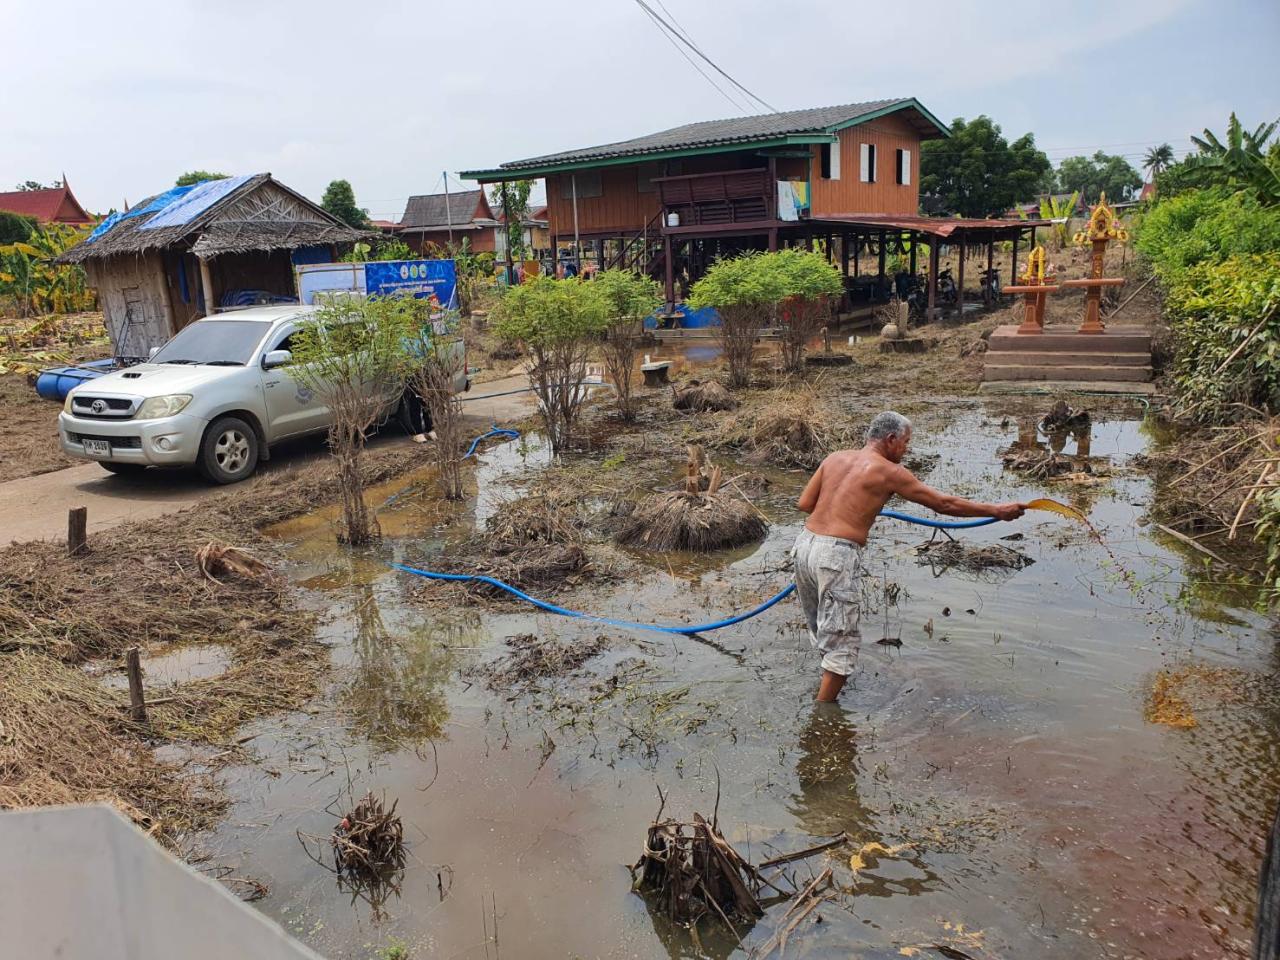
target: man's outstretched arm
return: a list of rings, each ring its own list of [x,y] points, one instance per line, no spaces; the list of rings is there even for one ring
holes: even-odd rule
[[[1000,520],[1012,520],[1021,517],[1026,509],[1026,505],[1017,501],[999,504],[974,501],[941,492],[923,483],[905,468],[899,467],[895,474],[893,492],[905,499],[945,515],[959,517],[993,517]]]

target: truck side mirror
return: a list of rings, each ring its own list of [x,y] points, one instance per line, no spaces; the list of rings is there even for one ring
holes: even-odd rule
[[[266,371],[286,365],[291,362],[292,358],[291,351],[281,349],[266,352],[262,357],[261,364],[262,369]]]

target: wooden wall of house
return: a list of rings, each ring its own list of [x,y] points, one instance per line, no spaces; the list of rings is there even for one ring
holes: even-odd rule
[[[899,116],[890,115],[840,131],[840,180],[825,180],[821,177],[820,146],[814,145],[811,166],[811,210],[814,215],[842,213],[874,213],[917,214],[919,204],[919,170],[920,136],[912,126]],[[875,144],[877,154],[877,178],[875,183],[863,183],[860,178],[861,147],[862,143]],[[911,183],[906,185],[896,183],[896,149],[911,150]]]
[[[158,251],[140,255],[126,254],[102,260],[90,260],[85,263],[88,282],[97,289],[115,356],[145,358],[151,348],[160,346],[176,332],[162,256]]]
[[[577,201],[577,226],[579,234],[624,234],[638,231],[659,212],[659,196],[656,190],[643,192],[639,189],[642,164],[628,164],[602,167],[587,171],[578,171],[579,191]],[[551,232],[564,237],[572,237],[575,229],[574,205],[571,193],[571,173],[548,175],[546,182],[548,217]],[[585,179],[600,177],[600,196],[584,196],[588,191],[583,186]],[[660,175],[654,167],[644,167],[650,176]]]
[[[399,235],[399,239],[403,240],[415,254],[422,255],[429,245],[434,244],[443,250],[449,244],[449,230],[443,229],[438,231],[431,231],[407,233]],[[472,253],[495,252],[495,228],[485,227],[477,230],[453,230],[454,243],[461,243],[463,237],[469,238],[469,245]]]

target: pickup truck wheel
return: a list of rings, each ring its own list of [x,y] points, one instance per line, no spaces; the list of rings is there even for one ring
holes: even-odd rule
[[[105,461],[98,463],[103,469],[113,474],[128,476],[135,476],[140,474],[147,469],[147,465],[131,463]]]
[[[213,422],[206,431],[201,444],[198,466],[204,476],[215,483],[228,484],[243,480],[254,472],[259,458],[259,444],[257,436],[252,427],[242,420],[234,417],[223,417]]]
[[[432,422],[429,410],[419,397],[412,391],[406,391],[402,399],[398,412],[398,417],[402,427],[411,436],[429,433],[432,428]]]

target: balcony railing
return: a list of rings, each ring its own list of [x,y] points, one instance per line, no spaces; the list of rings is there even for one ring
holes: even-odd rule
[[[771,220],[777,217],[777,185],[767,169],[742,170],[656,178],[664,213],[663,224],[669,223],[667,215],[676,213],[681,227]]]

